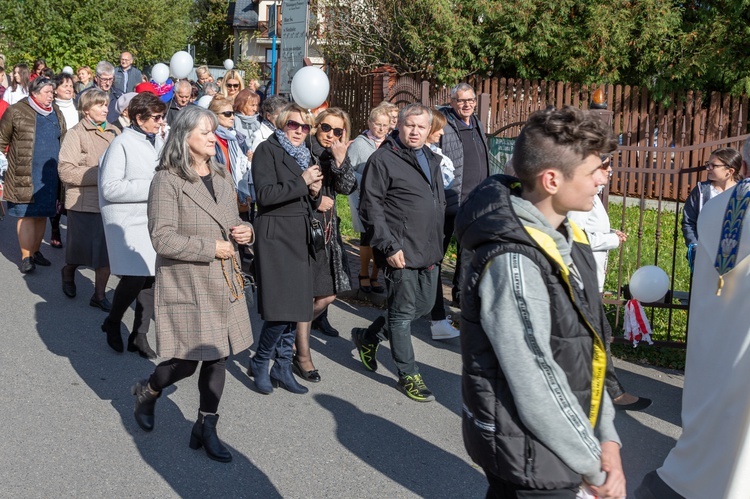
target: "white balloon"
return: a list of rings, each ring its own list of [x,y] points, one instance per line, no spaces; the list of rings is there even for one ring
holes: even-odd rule
[[[70,75],[74,74],[73,68],[69,66],[65,66],[62,70],[62,73],[70,74]]]
[[[668,276],[664,270],[657,266],[650,265],[644,266],[638,269],[632,274],[629,285],[630,291],[633,297],[637,300],[643,303],[653,303],[662,299],[666,294],[669,289],[670,281]]]
[[[166,64],[158,63],[153,66],[151,74],[152,76],[152,80],[161,85],[165,83],[169,77],[169,68]]]
[[[224,68],[228,71],[233,69],[234,67],[234,63],[232,59],[226,59],[223,64]]]
[[[201,107],[207,110],[213,98],[213,96],[209,95],[205,95],[203,96],[197,100],[196,104]]]
[[[180,79],[188,77],[193,68],[193,58],[187,51],[178,51],[171,58],[169,67],[172,75],[176,78]]]
[[[330,86],[328,78],[324,71],[314,66],[306,66],[297,71],[292,80],[291,88],[293,100],[302,107],[311,110],[316,108],[325,102],[329,94]]]

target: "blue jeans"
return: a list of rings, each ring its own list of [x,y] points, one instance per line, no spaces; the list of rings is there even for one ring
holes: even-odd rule
[[[413,348],[411,340],[411,323],[416,319],[430,312],[434,304],[439,268],[435,265],[427,269],[394,269],[386,268],[385,273],[385,279],[387,295],[387,306],[384,329],[370,333],[376,333],[379,340],[390,340],[392,357],[397,367],[399,376],[418,374],[418,368],[415,362]]]

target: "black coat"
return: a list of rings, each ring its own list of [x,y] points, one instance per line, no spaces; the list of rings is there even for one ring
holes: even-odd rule
[[[375,262],[381,268],[386,267],[386,259],[403,249],[407,269],[421,269],[440,262],[443,257],[443,232],[445,201],[439,158],[426,147],[422,148],[429,162],[431,177],[430,183],[419,166],[414,151],[401,145],[396,139],[397,130],[369,158],[363,174],[361,190],[360,217],[371,240]]]
[[[303,172],[292,156],[285,152],[275,135],[258,145],[253,158],[252,174],[256,192],[258,211],[254,224],[256,235],[255,252],[256,275],[258,286],[258,305],[261,318],[270,321],[299,322],[311,321],[313,312],[313,294],[311,264],[308,242],[309,211],[307,202],[309,198],[314,210],[318,202],[309,197],[309,190],[302,176]]]

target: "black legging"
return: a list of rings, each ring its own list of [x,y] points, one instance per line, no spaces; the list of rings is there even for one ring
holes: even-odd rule
[[[200,411],[205,413],[216,414],[224,388],[226,376],[226,357],[220,359],[202,362],[198,383],[200,398]],[[192,376],[196,371],[199,361],[187,360],[173,358],[159,364],[155,369],[149,380],[149,386],[154,390],[160,392],[167,387],[185,378]]]
[[[121,276],[113,297],[111,310],[107,319],[113,323],[118,323],[122,321],[123,316],[134,300],[137,300],[142,290],[152,288],[156,278],[149,276]],[[153,314],[153,303],[142,303],[140,299],[136,303],[134,326],[133,331],[142,332],[141,329],[143,323],[147,326]]]

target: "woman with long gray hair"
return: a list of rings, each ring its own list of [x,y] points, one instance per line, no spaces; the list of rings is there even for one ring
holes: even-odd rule
[[[218,407],[225,383],[227,358],[231,351],[236,354],[251,346],[251,329],[239,261],[238,244],[252,244],[254,237],[252,226],[239,218],[234,187],[228,173],[215,162],[215,131],[219,123],[214,114],[197,106],[189,106],[183,109],[173,124],[150,188],[148,203],[149,233],[156,252],[156,296],[155,311],[158,356],[170,359],[157,366],[149,378],[138,383],[131,389],[135,398],[135,420],[146,432],[154,429],[154,404],[165,388],[193,374],[201,363],[198,385],[200,395],[199,414],[192,431],[189,445],[193,449],[204,447],[209,458],[228,463],[233,457],[217,436]]]

